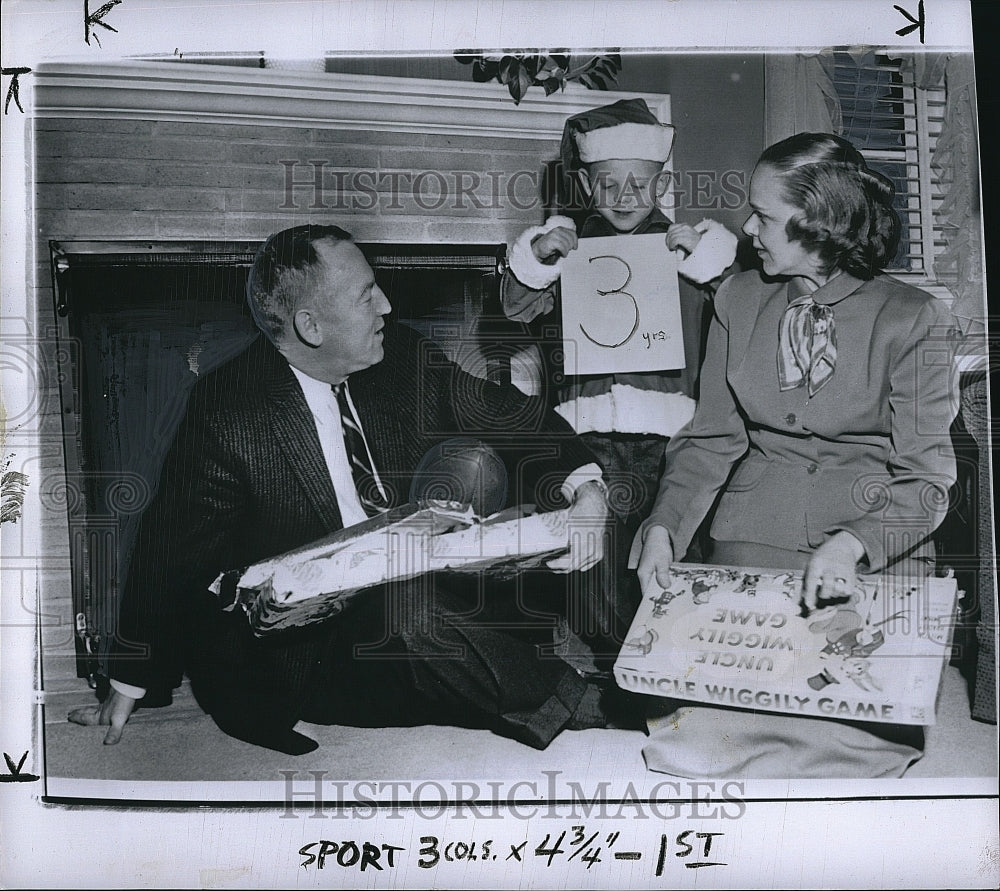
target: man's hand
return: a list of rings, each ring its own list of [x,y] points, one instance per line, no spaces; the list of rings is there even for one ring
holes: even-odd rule
[[[75,709],[68,714],[68,721],[86,726],[101,725],[110,725],[103,741],[105,745],[114,745],[120,741],[125,726],[135,708],[136,700],[123,694],[112,688],[107,698],[100,705],[83,707]]]
[[[578,486],[568,513],[569,553],[554,559],[547,564],[548,568],[557,573],[582,572],[589,570],[603,559],[608,510],[604,486],[592,480]]]
[[[559,226],[540,236],[533,241],[531,245],[532,252],[537,260],[541,263],[551,265],[577,247],[578,243],[578,238],[575,231],[566,227]]]
[[[669,534],[665,526],[653,525],[646,529],[640,528],[633,541],[628,562],[628,569],[636,569],[643,597],[653,596],[669,586],[671,576],[670,567],[673,560],[673,550]]]
[[[816,608],[820,595],[827,600],[850,597],[857,583],[856,571],[857,563],[865,556],[865,547],[853,534],[843,530],[836,533],[813,552],[805,572],[802,596],[803,604],[807,612]]]
[[[676,223],[670,226],[666,235],[666,243],[669,250],[674,251],[681,249],[687,254],[692,253],[700,242],[702,235],[691,225]]]

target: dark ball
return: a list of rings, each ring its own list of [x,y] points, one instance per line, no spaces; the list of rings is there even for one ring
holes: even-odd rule
[[[453,438],[437,444],[426,453],[420,461],[414,474],[410,492],[410,500],[435,499],[454,501],[469,505],[479,516],[487,516],[505,508],[507,501],[508,477],[505,465],[493,448],[474,438]]]

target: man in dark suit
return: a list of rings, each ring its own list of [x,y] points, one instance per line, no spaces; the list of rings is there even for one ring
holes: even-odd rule
[[[485,605],[479,588],[440,578],[384,586],[356,598],[344,613],[325,623],[257,639],[239,608],[227,611],[208,587],[220,571],[235,569],[290,550],[408,500],[414,473],[427,453],[460,432],[484,441],[502,458],[515,488],[513,501],[569,502],[573,544],[568,555],[550,563],[552,570],[596,578],[607,514],[601,470],[565,423],[519,392],[474,378],[446,360],[438,348],[406,328],[383,322],[391,309],[360,249],[337,227],[301,226],[273,235],[257,254],[248,285],[248,303],[264,335],[241,355],[198,383],[164,467],[155,500],[143,517],[122,601],[111,665],[111,690],[104,703],[72,712],[75,723],[110,725],[104,743],[116,744],[137,702],[164,704],[187,670],[200,702],[222,730],[238,738],[293,754],[312,750],[317,744],[292,729],[298,720],[375,726],[445,723],[486,728],[542,748],[565,726],[593,726],[596,688],[559,658],[539,656],[538,601],[527,607],[521,589],[486,586]],[[584,591],[590,617],[622,613],[599,582],[564,586]],[[544,613],[560,598],[541,598]]]

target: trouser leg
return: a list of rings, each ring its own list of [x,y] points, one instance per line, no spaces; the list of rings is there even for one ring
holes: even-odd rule
[[[658,436],[608,433],[581,436],[600,462],[608,488],[608,502],[612,514],[606,546],[606,556],[602,564],[574,581],[579,612],[589,623],[580,634],[592,647],[605,668],[609,668],[621,647],[641,598],[637,575],[627,565],[632,542],[640,525],[650,512],[656,496],[667,439]]]
[[[477,584],[447,582],[426,577],[405,584],[389,586],[358,598],[346,612],[334,621],[343,622],[332,649],[318,673],[317,688],[302,718],[307,721],[372,726],[403,726],[436,723],[485,728],[542,749],[570,719],[586,688],[585,682],[561,660],[540,658],[535,644],[502,625],[492,609],[480,609]]]

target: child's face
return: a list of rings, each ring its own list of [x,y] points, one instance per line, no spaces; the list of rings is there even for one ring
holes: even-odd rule
[[[590,163],[580,174],[584,189],[592,200],[596,211],[620,233],[629,233],[641,224],[656,207],[656,199],[664,194],[669,180],[660,162],[632,159],[613,159]]]

